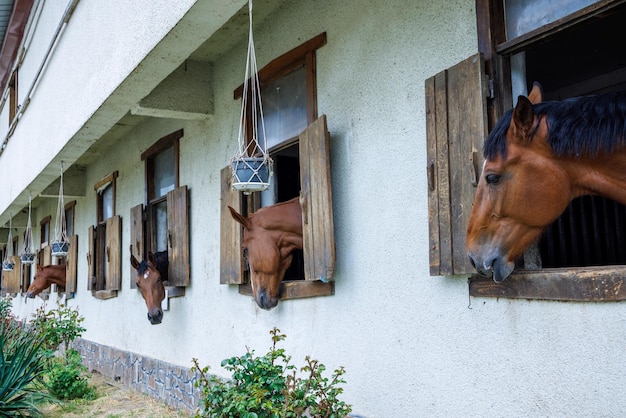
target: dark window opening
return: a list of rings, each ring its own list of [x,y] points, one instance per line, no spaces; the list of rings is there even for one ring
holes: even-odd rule
[[[525,67],[526,79],[529,89],[534,81],[540,82],[544,90],[544,100],[561,100],[573,97],[622,90],[626,89],[626,45],[623,41],[623,24],[626,20],[626,7],[618,7],[610,13],[602,14],[555,34],[525,50]],[[565,213],[546,230],[539,243],[539,249],[542,267],[572,267],[626,264],[626,208],[617,202],[601,197],[584,196],[571,202]]]

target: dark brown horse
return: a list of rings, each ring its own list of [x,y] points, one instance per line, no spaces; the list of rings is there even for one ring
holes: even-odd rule
[[[26,297],[33,298],[44,290],[48,288],[53,284],[63,287],[66,287],[66,267],[64,263],[60,265],[48,265],[43,267],[37,266],[34,280],[30,285],[26,293]]]
[[[167,251],[154,253],[148,251],[148,259],[140,262],[131,254],[131,266],[137,270],[136,284],[148,308],[148,319],[153,325],[161,323],[163,316],[161,305],[166,295],[164,284],[168,279],[168,255]]]
[[[626,205],[626,93],[611,93],[552,102],[542,102],[542,88],[536,83],[528,97],[520,96],[516,107],[504,116],[489,135],[484,146],[485,163],[476,193],[467,233],[467,249],[471,262],[479,273],[493,278],[497,282],[502,281],[512,273],[516,259],[520,257],[526,248],[541,235],[545,228],[563,213],[571,200],[582,195],[601,195]]]
[[[242,247],[250,268],[250,279],[254,297],[259,307],[268,310],[274,308],[278,303],[281,292],[281,283],[286,271],[292,263],[292,250],[303,248],[302,229],[302,210],[298,197],[289,201],[262,208],[248,217],[243,216],[229,206],[232,217],[244,227]]]

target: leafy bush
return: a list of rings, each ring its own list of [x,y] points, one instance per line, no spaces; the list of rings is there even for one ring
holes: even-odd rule
[[[63,342],[65,350],[68,350],[70,344],[75,338],[80,337],[85,330],[80,324],[84,321],[84,317],[80,316],[78,310],[57,302],[57,308],[46,312],[44,307],[40,307],[35,313],[31,324],[38,333],[42,334],[45,341],[45,349],[56,351]]]
[[[346,373],[342,367],[334,371],[330,379],[322,377],[326,366],[306,356],[306,364],[300,369],[307,377],[299,377],[295,366],[290,363],[291,357],[286,355],[284,349],[277,347],[277,343],[285,339],[286,335],[280,333],[280,329],[274,328],[270,331],[273,343],[268,353],[260,357],[254,355],[254,350],[248,350],[243,356],[225,359],[221,366],[232,373],[232,381],[224,381],[214,375],[208,375],[209,367],[200,368],[197,359],[193,358],[194,370],[199,372],[199,378],[195,385],[202,388],[202,404],[204,408],[195,417],[221,417],[244,418],[273,417],[295,417],[310,416],[331,418],[346,417],[351,410],[351,406],[337,398],[343,391],[340,385],[346,383],[342,376]]]
[[[0,416],[41,416],[37,404],[52,399],[44,389],[42,383],[46,353],[42,348],[44,342],[41,335],[30,331],[26,324],[15,320],[11,315],[0,318]]]
[[[79,398],[84,399],[95,399],[95,389],[88,384],[87,367],[82,364],[82,360],[79,352],[73,349],[68,349],[66,353],[65,357],[56,358],[51,361],[47,369],[47,373],[46,386],[52,395],[60,399],[66,400]]]
[[[7,297],[0,297],[0,318],[7,318],[11,316],[12,299]]]

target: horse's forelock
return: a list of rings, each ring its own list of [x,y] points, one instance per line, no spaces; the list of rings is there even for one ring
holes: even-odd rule
[[[142,260],[139,264],[136,270],[137,270],[138,275],[141,275],[145,273],[148,268],[148,263],[146,260]]]

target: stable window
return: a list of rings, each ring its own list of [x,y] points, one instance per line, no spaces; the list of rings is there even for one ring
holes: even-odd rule
[[[40,221],[40,248],[42,249],[49,245],[50,239],[50,224],[51,216],[47,216]]]
[[[180,140],[185,132],[181,129],[163,137],[141,154],[141,158],[145,163],[146,198],[145,211],[143,203],[131,208],[131,254],[141,261],[149,251],[154,253],[168,251],[168,280],[166,287],[168,297],[184,295],[184,288],[190,284],[189,243],[189,194],[187,186],[179,186],[179,152]],[[131,279],[131,289],[136,287],[135,281]],[[134,277],[136,273],[133,269],[131,273]]]
[[[245,216],[260,208],[300,196],[300,200],[307,218],[303,223],[304,250],[295,250],[293,261],[284,278],[281,299],[286,299],[333,294],[334,243],[332,221],[332,205],[330,187],[329,156],[329,139],[325,116],[317,117],[316,84],[316,66],[315,51],[326,44],[326,34],[323,33],[275,59],[258,72],[261,90],[267,145],[274,164],[274,173],[269,190],[245,196],[231,190],[230,167],[222,169],[221,284],[239,284],[240,293],[251,295],[252,291],[249,281],[249,273],[241,251],[241,227],[230,216],[227,206],[232,206]],[[243,90],[242,85],[234,91],[234,99],[241,99]]]
[[[21,264],[22,269],[21,276],[21,293],[25,293],[30,285],[31,281],[31,274],[32,270],[31,268],[32,264]],[[24,232],[22,240],[25,241],[26,237],[26,232]]]
[[[620,90],[626,87],[626,46],[622,41],[621,27],[626,18],[626,6],[620,1],[587,1],[573,0],[559,3],[558,8],[548,1],[500,0],[477,0],[477,11],[480,54],[472,58],[476,64],[471,86],[458,84],[455,78],[468,76],[467,69],[457,74],[458,65],[447,70],[426,81],[429,163],[428,169],[431,264],[431,275],[474,273],[465,256],[465,231],[473,198],[473,191],[482,162],[482,139],[503,113],[512,107],[518,95],[526,95],[535,80],[541,83],[544,90],[544,100],[560,100],[577,96]],[[619,266],[626,263],[626,211],[623,206],[604,198],[586,196],[574,200],[568,209],[543,235],[538,245],[529,249],[517,263],[516,271],[500,285],[486,278],[473,277],[470,283],[470,295],[565,300],[620,300],[626,298],[622,283],[626,275],[626,268]],[[455,110],[460,106],[473,109],[471,123],[466,120],[463,124],[480,126],[477,143],[468,133],[455,130]],[[467,93],[473,98],[469,107],[466,102]]]
[[[116,180],[119,172],[115,171],[102,179],[93,186],[96,193],[96,215],[97,223],[89,228],[88,234],[89,248],[87,256],[88,264],[88,288],[97,299],[105,299],[116,297],[121,283],[121,217],[116,214]]]

